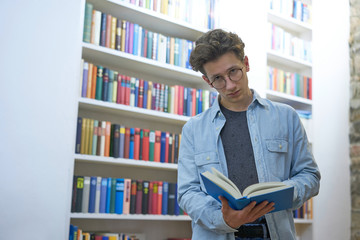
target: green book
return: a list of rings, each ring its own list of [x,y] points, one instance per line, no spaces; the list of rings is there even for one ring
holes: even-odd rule
[[[116,183],[117,179],[116,178],[112,178],[111,181],[111,193],[110,198],[111,196],[110,201],[110,213],[115,213],[115,206],[116,190]]]
[[[154,154],[155,138],[155,132],[154,130],[150,130],[149,137],[149,161],[154,161]]]
[[[103,68],[102,66],[98,66],[97,75],[96,90],[95,99],[100,100],[102,100],[102,93],[103,77]]]
[[[83,41],[86,42],[90,43],[91,33],[91,25],[92,19],[93,5],[89,3],[86,3],[85,8],[84,24],[83,33]]]

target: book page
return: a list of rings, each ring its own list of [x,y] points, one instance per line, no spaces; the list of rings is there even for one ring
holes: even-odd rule
[[[231,195],[235,198],[241,198],[242,196],[238,189],[233,187],[233,186],[223,179],[216,175],[207,171],[201,174],[207,178],[215,184]]]
[[[264,190],[269,190],[265,192],[269,192],[279,190],[278,187],[282,187],[283,188],[290,187],[285,184],[281,182],[262,182],[264,183],[259,183],[248,186],[243,192],[243,195],[249,197],[250,195],[253,196],[255,196],[251,194],[257,192],[263,191],[261,192],[264,193],[263,189]],[[254,195],[259,195],[262,193],[258,193]]]
[[[241,198],[242,196],[242,195],[240,191],[236,185],[228,178],[215,168],[212,167],[211,169],[214,175],[215,175],[224,181],[228,184],[232,186],[232,188],[234,188],[240,195]]]

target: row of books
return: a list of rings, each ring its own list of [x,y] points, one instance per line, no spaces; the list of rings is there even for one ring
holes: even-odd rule
[[[163,181],[157,181],[135,180],[127,178],[117,178],[94,176],[74,176],[73,184],[72,205],[71,212],[94,213],[125,214],[144,214],[167,215],[182,215],[186,214],[180,209],[176,199],[177,197],[177,184]]]
[[[144,234],[132,233],[117,233],[101,232],[85,231],[76,225],[70,224],[69,239],[70,240],[142,240],[146,239]]]
[[[307,201],[299,208],[293,211],[293,214],[294,218],[301,219],[313,219],[313,200],[312,198]]]
[[[311,41],[304,40],[300,38],[293,35],[282,28],[271,23],[268,23],[268,27],[270,32],[271,39],[270,44],[270,49],[274,50],[280,53],[298,58],[308,62],[312,62],[312,58]]]
[[[152,10],[156,12],[164,14],[176,19],[187,22],[195,26],[211,29],[215,28],[217,21],[215,14],[216,5],[218,4],[218,0],[199,0],[195,1],[187,0],[124,0],[122,1],[127,2],[143,8]]]
[[[178,163],[178,154],[181,138],[181,134],[171,133],[163,131],[129,127],[123,125],[112,123],[108,121],[103,121],[80,117],[78,117],[76,139],[75,153],[120,158],[121,158],[168,163]]]
[[[81,82],[81,96],[94,99],[143,108],[187,116],[193,116],[202,112],[209,108],[213,103],[217,96],[217,92],[207,90],[191,88],[180,85],[171,86],[124,75],[120,74],[114,70],[82,60],[83,70],[83,74]]]
[[[122,20],[109,14],[94,10],[92,4],[86,3],[83,38],[83,41],[89,43],[117,50],[131,54],[159,61],[160,62],[182,67],[187,68],[191,68],[188,60],[191,52],[194,46],[194,42],[184,39],[168,36],[148,30],[138,24],[124,20]]]
[[[312,17],[312,6],[309,4],[307,4],[300,0],[269,0],[270,8],[272,10],[278,13],[287,17],[291,17],[303,22],[310,23],[311,23]]]
[[[312,99],[312,78],[310,77],[304,76],[297,73],[289,72],[274,67],[268,66],[268,74],[267,85],[268,89],[288,94],[295,96],[302,97],[308,99]]]

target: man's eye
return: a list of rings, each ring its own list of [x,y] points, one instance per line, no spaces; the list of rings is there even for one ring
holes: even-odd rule
[[[230,72],[232,74],[236,73],[238,70],[239,69],[231,69]]]
[[[214,77],[213,81],[216,81],[221,79],[220,76],[215,76],[217,77]]]

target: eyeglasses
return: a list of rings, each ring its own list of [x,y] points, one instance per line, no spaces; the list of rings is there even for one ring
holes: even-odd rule
[[[242,68],[231,68],[227,73],[227,75],[230,80],[234,82],[236,82],[240,81],[243,75],[243,71]],[[210,84],[216,89],[221,89],[225,87],[226,85],[226,81],[224,77],[225,76],[215,76],[214,78],[210,80],[211,82]]]

